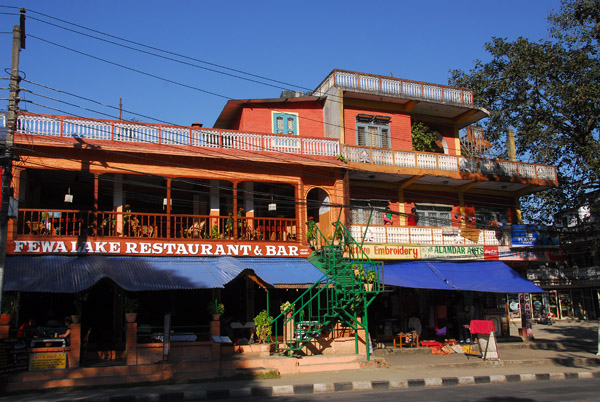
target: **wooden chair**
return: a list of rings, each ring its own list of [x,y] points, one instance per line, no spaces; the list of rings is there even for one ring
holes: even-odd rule
[[[200,238],[203,236],[206,223],[206,222],[207,221],[203,220],[199,222],[195,222],[188,228],[183,230],[183,237],[192,238]]]
[[[129,224],[130,232],[129,230],[130,235],[137,237],[155,237],[155,233],[156,231],[154,226],[150,225],[141,225],[139,220],[135,216],[130,217],[128,222]]]
[[[49,233],[51,233],[46,226],[44,222],[33,222],[27,219],[26,224],[27,226],[30,234],[43,235]]]

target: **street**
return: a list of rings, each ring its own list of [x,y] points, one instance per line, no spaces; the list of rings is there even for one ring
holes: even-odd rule
[[[560,401],[589,401],[598,400],[598,390],[600,386],[600,379],[585,379],[583,380],[549,381],[540,381],[524,383],[511,383],[442,387],[436,388],[432,387],[390,390],[384,391],[350,392],[342,392],[318,394],[312,394],[284,397],[276,397],[279,402],[293,401],[293,402],[325,400],[332,401],[363,401],[369,399],[380,402],[404,400],[421,401],[433,401],[498,402],[504,401],[513,402],[530,402],[543,401],[547,402]],[[255,402],[273,400],[272,397],[255,397],[244,400]]]

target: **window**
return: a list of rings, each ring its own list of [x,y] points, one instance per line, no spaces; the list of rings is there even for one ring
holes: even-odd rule
[[[452,225],[451,218],[451,213],[452,207],[447,205],[421,204],[416,204],[415,206],[418,217],[417,226],[426,226],[437,227],[450,226]]]
[[[356,118],[357,139],[357,145],[362,146],[385,148],[390,148],[390,135],[389,124],[391,120],[389,116],[362,114],[358,114]]]
[[[282,134],[298,134],[298,115],[293,113],[272,112],[273,120],[273,133]]]
[[[499,223],[504,224],[508,222],[507,215],[507,209],[500,208],[476,207],[475,213],[476,223],[479,225],[490,226],[497,226]]]
[[[383,217],[385,208],[389,206],[389,200],[373,200],[355,199],[351,199],[351,222],[354,224],[359,224],[366,225],[368,221],[370,225],[383,225],[384,223]],[[376,208],[373,212],[370,222],[369,221],[372,208]]]

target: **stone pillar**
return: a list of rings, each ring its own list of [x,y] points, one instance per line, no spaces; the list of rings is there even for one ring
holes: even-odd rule
[[[127,365],[137,365],[137,322],[127,323],[126,332],[126,345]]]
[[[69,368],[77,368],[80,366],[81,348],[81,323],[72,323],[71,327],[69,355]]]
[[[211,355],[212,359],[220,359],[221,351],[221,343],[214,341],[212,337],[215,336],[220,336],[220,320],[212,320],[210,324],[210,332],[212,344],[211,345]]]

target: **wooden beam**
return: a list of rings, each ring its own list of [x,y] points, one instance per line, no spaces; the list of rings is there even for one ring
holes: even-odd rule
[[[422,175],[416,175],[414,176],[399,183],[398,189],[403,190],[407,188],[411,185],[418,180],[424,176]]]

